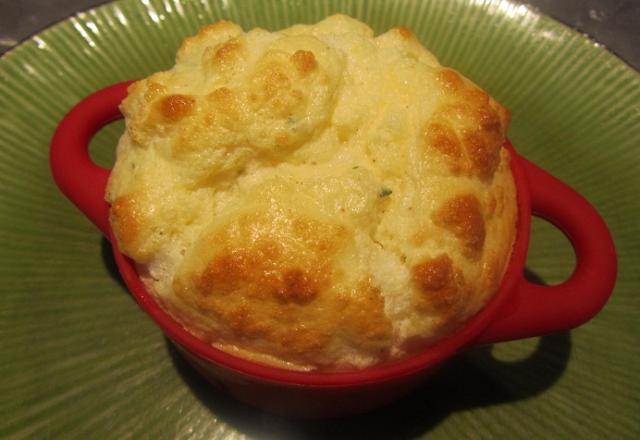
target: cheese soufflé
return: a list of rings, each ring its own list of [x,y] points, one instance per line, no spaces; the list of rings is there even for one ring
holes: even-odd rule
[[[164,309],[194,335],[222,350],[253,361],[289,369],[332,371],[362,368],[411,355],[455,331],[486,304],[499,287],[509,259],[515,235],[517,210],[509,153],[503,146],[509,121],[508,111],[472,82],[450,68],[443,67],[408,28],[396,27],[377,37],[366,24],[341,14],[312,25],[297,25],[273,33],[259,28],[246,32],[236,24],[220,20],[183,41],[174,67],[132,84],[121,108],[127,121],[105,196],[110,205],[110,222],[121,251],[134,260],[142,280]]]

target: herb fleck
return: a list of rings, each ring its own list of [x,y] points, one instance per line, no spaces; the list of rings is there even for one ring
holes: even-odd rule
[[[379,193],[379,197],[381,198],[386,197],[392,194],[393,191],[391,189],[384,187],[383,187]]]

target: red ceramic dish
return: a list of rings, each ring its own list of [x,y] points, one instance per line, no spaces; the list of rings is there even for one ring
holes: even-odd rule
[[[92,163],[88,154],[88,146],[93,135],[106,124],[121,117],[118,107],[130,82],[107,87],[89,96],[74,107],[59,124],[51,142],[50,161],[53,176],[60,189],[111,241],[120,272],[129,289],[140,305],[176,345],[192,365],[213,383],[223,388],[238,399],[276,413],[304,416],[333,416],[366,411],[398,398],[427,377],[448,358],[466,347],[547,334],[570,329],[590,320],[606,304],[615,283],[617,264],[612,238],[603,220],[585,199],[565,184],[517,154],[510,144],[506,145],[512,155],[511,165],[517,189],[518,219],[516,239],[509,265],[498,292],[484,309],[454,333],[422,352],[402,360],[357,371],[328,373],[291,371],[262,365],[227,354],[194,337],[164,311],[144,288],[132,261],[119,252],[108,223],[108,206],[103,197],[109,171]],[[575,250],[577,265],[569,280],[557,286],[541,286],[530,283],[523,278],[532,213],[554,224],[566,234]]]

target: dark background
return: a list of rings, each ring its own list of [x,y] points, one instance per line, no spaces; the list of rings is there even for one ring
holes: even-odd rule
[[[520,3],[527,4],[589,36],[606,47],[636,69],[640,71],[640,0],[511,0]],[[0,53],[3,53],[23,40],[52,24],[73,14],[107,2],[102,0],[0,0]]]

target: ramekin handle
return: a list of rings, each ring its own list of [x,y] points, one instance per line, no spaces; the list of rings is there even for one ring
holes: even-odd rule
[[[50,165],[53,177],[59,188],[102,232],[105,236],[109,237],[108,214],[108,205],[104,199],[105,188],[110,171],[93,163],[89,155],[89,144],[94,135],[106,124],[122,117],[119,108],[120,103],[127,95],[127,89],[132,81],[128,81],[109,86],[90,95],[74,106],[61,121],[52,137],[50,151]]]
[[[522,277],[514,292],[500,310],[497,317],[474,342],[481,344],[512,340],[569,330],[586,322],[599,312],[608,300],[614,288],[617,272],[617,260],[612,237],[603,219],[587,200],[563,182],[524,158],[518,157],[525,172],[531,196],[533,215],[547,220],[561,230],[570,240],[576,254],[576,267],[568,280],[558,285],[548,286],[533,284]]]

